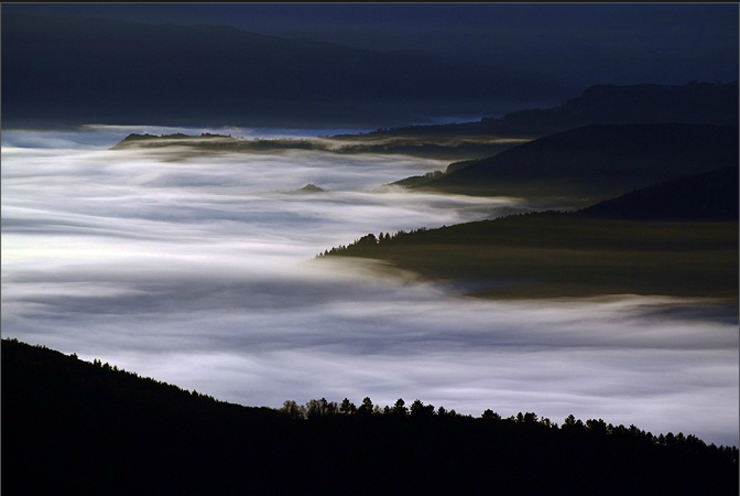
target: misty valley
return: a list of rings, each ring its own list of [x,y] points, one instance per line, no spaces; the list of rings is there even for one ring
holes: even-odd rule
[[[2,322],[12,335],[111,363],[238,403],[278,406],[287,398],[307,402],[306,395],[357,398],[366,394],[386,403],[411,394],[433,403],[454,401],[456,410],[474,414],[496,403],[503,413],[526,409],[559,419],[572,413],[640,423],[645,428],[685,430],[726,443],[733,438],[736,407],[732,370],[737,369],[733,315],[737,312],[737,167],[703,179],[708,184],[695,188],[707,174],[689,174],[732,162],[733,139],[707,143],[706,151],[720,157],[711,163],[689,162],[676,183],[644,184],[656,177],[670,179],[671,172],[622,171],[625,182],[648,187],[636,212],[630,201],[610,215],[582,215],[584,201],[601,206],[602,188],[592,188],[578,172],[576,196],[568,183],[551,203],[535,192],[543,179],[531,173],[516,180],[533,190],[530,196],[469,195],[391,185],[400,178],[449,167],[446,160],[382,153],[345,153],[296,147],[267,150],[238,149],[245,140],[192,131],[133,140],[126,128],[100,127],[72,133],[18,131],[5,133],[3,147],[3,256],[6,278]],[[720,418],[710,426],[702,422],[706,404],[716,405]],[[642,398],[615,409],[612,392]],[[718,138],[715,128],[684,125],[692,132]],[[618,142],[628,163],[635,153],[627,142]],[[695,385],[714,376],[719,386],[705,390]],[[560,134],[510,147],[509,154]],[[280,144],[312,142],[281,137]],[[594,380],[611,386],[594,391]],[[505,180],[491,182],[508,192]]]
[[[558,5],[440,5],[408,6],[181,4],[181,20],[163,5],[74,6],[19,5],[3,7],[2,259],[3,487],[10,494],[378,494],[737,494],[740,425],[739,195],[737,24],[727,25],[721,6],[677,6],[666,19],[644,6],[565,6],[571,17],[555,15]]]

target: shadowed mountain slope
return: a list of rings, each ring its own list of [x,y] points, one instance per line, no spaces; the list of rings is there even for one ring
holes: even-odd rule
[[[556,491],[573,495],[602,494],[657,494],[665,490],[676,495],[702,494],[729,495],[737,493],[737,448],[709,446],[694,436],[681,433],[654,436],[633,426],[613,426],[600,419],[583,422],[570,416],[561,427],[531,412],[504,419],[490,410],[479,418],[433,412],[433,408],[392,409],[386,414],[324,412],[300,419],[275,410],[246,408],[225,404],[100,364],[93,364],[44,348],[6,339],[2,340],[3,447],[3,494],[317,494],[379,494],[393,480],[393,491],[409,494],[463,493],[471,495],[497,493],[530,495]]]
[[[369,51],[321,42],[281,38],[247,32],[229,26],[148,24],[100,19],[38,17],[12,14],[2,17],[3,118],[6,124],[53,120],[74,124],[94,122],[174,124],[229,125],[259,125],[259,118],[287,121],[290,115],[317,126],[326,116],[319,112],[339,111],[338,102],[354,101],[371,102],[408,102],[475,101],[497,98],[514,101],[559,98],[576,89],[539,74],[505,72],[484,63],[473,64],[418,53]],[[352,116],[333,115],[337,119]]]
[[[577,215],[598,218],[648,220],[708,220],[713,221],[738,220],[739,189],[740,185],[739,168],[735,166],[677,179],[631,192],[616,198],[604,201],[579,211]]]
[[[689,125],[684,124],[657,124],[653,125],[593,125],[544,137],[509,149],[491,158],[468,162],[466,166],[426,183],[422,187],[441,191],[465,194],[537,197],[568,197],[590,199],[605,199],[627,191],[674,178],[738,164],[738,128],[734,126]]]
[[[537,137],[595,124],[654,124],[667,123],[737,125],[739,117],[738,108],[739,103],[738,82],[724,83],[692,83],[681,86],[646,84],[628,86],[606,85],[596,85],[587,89],[581,94],[555,107],[546,109],[527,109],[508,113],[500,118],[484,117],[480,121],[438,125],[421,125],[377,130],[365,136],[435,136],[440,137],[473,135]]]
[[[509,113],[501,119],[483,119],[481,125],[492,133],[501,132],[524,134],[545,135],[594,124],[649,124],[672,123],[730,125],[738,125],[738,82],[726,83],[693,83],[682,86],[655,85],[649,84],[629,86],[599,85],[590,87],[579,96],[551,109],[537,110],[525,110]]]

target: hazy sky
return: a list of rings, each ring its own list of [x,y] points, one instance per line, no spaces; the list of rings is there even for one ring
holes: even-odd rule
[[[494,302],[464,298],[452,287],[430,285],[402,272],[367,263],[348,264],[313,259],[314,253],[368,233],[457,223],[498,214],[502,208],[527,206],[507,198],[472,198],[403,192],[371,193],[375,185],[447,165],[440,162],[369,155],[339,156],[325,153],[223,154],[179,160],[169,152],[112,152],[105,149],[130,131],[160,132],[173,130],[99,127],[90,133],[4,132],[2,154],[2,335],[109,362],[129,370],[242,404],[279,407],[286,398],[302,402],[323,396],[336,402],[347,396],[357,404],[367,395],[380,404],[391,404],[400,396],[477,415],[488,407],[506,416],[529,410],[560,423],[569,414],[660,432],[690,432],[709,442],[738,445],[738,322],[713,311],[710,302],[677,298],[626,296],[595,300]],[[316,195],[289,193],[311,181],[330,192]]]
[[[432,122],[453,117],[499,116],[515,110],[554,107],[595,84],[685,84],[692,81],[711,82],[738,81],[738,4],[324,4],[139,4],[3,4],[3,120],[10,127],[56,127],[98,122],[110,124],[219,125],[305,127],[357,127],[368,129]],[[12,14],[35,15],[32,20]]]
[[[458,4],[299,4],[141,4],[23,4],[3,5],[3,12],[14,12],[108,18],[151,23],[196,24],[221,24],[265,34],[323,40],[371,50],[410,50],[428,52],[468,60],[495,60],[502,65],[554,74],[581,84],[613,83],[628,84],[649,82],[683,84],[691,80],[738,80],[738,4]]]

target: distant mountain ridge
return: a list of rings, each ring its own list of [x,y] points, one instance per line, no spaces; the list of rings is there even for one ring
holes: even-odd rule
[[[647,84],[630,86],[598,85],[590,87],[579,96],[551,109],[541,110],[525,110],[509,113],[501,119],[483,119],[481,125],[492,133],[499,131],[510,133],[530,133],[544,135],[594,124],[661,124],[666,123],[738,125],[738,82],[725,83],[691,83],[684,86],[674,86]]]
[[[546,136],[509,149],[489,158],[467,162],[464,166],[422,185],[424,189],[463,194],[539,197],[580,197],[592,200],[609,198],[627,191],[670,179],[738,164],[738,126],[726,126],[676,124],[642,124],[638,125],[592,125]]]
[[[273,117],[298,112],[309,113],[311,103],[328,108],[343,101],[438,101],[442,99],[469,101],[502,98],[513,101],[551,100],[574,91],[573,86],[543,75],[498,70],[484,63],[461,62],[420,53],[376,52],[322,42],[281,38],[247,32],[228,26],[157,25],[100,19],[42,17],[11,14],[2,16],[3,116],[6,124],[28,120],[58,119],[72,123],[137,121],[150,123],[175,122],[215,122],[221,125],[236,125],[250,118],[250,113],[270,111]],[[322,117],[313,112],[313,122]]]
[[[597,85],[589,87],[581,94],[555,107],[547,109],[528,109],[508,113],[501,118],[485,117],[476,122],[436,125],[421,125],[379,130],[369,134],[394,136],[399,135],[411,136],[426,135],[430,136],[465,135],[525,136],[538,137],[594,124],[661,124],[666,123],[738,125],[739,117],[738,108],[739,102],[738,81],[725,83],[691,83],[680,86],[650,84],[632,85]]]
[[[355,140],[326,137],[308,138],[242,138],[215,134],[187,135],[180,133],[159,135],[131,133],[109,149],[113,150],[178,148],[180,153],[187,149],[191,153],[228,152],[246,153],[275,152],[294,149],[345,154],[357,154],[372,153],[415,156],[448,160],[470,159],[487,157],[527,140],[474,138],[468,139],[405,138],[381,139],[364,138]]]

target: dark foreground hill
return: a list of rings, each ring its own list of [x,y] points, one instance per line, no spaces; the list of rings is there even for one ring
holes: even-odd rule
[[[725,167],[738,166],[738,126],[713,126],[677,124],[652,124],[648,125],[593,125],[544,137],[509,149],[489,158],[470,162],[463,167],[424,184],[424,189],[463,194],[521,196],[532,198],[572,197],[596,200],[605,199],[633,189],[679,177]]]
[[[415,402],[408,410],[401,400],[382,414],[372,412],[369,398],[357,409],[319,401],[309,402],[308,419],[295,406],[281,410],[255,409],[226,404],[100,364],[93,364],[44,348],[30,346],[14,340],[2,340],[2,400],[3,494],[338,494],[470,494],[733,495],[738,493],[738,448],[709,446],[694,436],[681,433],[655,436],[632,426],[614,426],[601,420],[579,421],[570,416],[561,427],[531,412],[504,419],[488,409],[480,418],[456,415]]]
[[[550,211],[510,216],[496,219],[380,236],[370,234],[349,245],[329,250],[324,254],[379,259],[430,278],[461,285],[466,292],[482,296],[501,298],[573,297],[612,294],[657,294],[681,296],[724,298],[732,308],[737,309],[738,277],[738,163],[731,167],[690,176],[641,189],[572,213]]]

